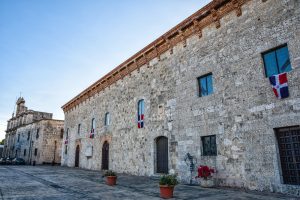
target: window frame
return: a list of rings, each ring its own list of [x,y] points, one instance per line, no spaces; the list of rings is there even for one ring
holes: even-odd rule
[[[142,124],[144,125],[139,128],[144,128],[145,126],[145,101],[144,99],[140,99],[137,104],[138,108],[137,109],[137,121],[139,125],[139,123],[139,119],[140,115],[143,115],[143,120],[140,120],[141,121],[143,121],[140,123],[144,123]]]
[[[208,73],[198,77],[197,79],[198,91],[198,95],[199,97],[203,97],[211,95],[214,93],[213,86],[213,75],[211,71],[210,73]],[[212,89],[212,91],[209,95],[207,91],[207,95],[202,95],[201,83],[201,79],[205,78],[206,84],[206,89],[208,92],[208,84],[207,77],[210,76],[211,76],[212,81],[211,85]]]
[[[291,64],[291,60],[290,58],[289,49],[287,43],[286,43],[279,45],[261,53],[262,58],[263,62],[265,77],[268,78],[271,76],[268,76],[266,63],[265,60],[265,55],[272,52],[275,52],[276,65],[278,73],[278,74],[283,73],[282,71],[281,73],[278,65],[278,60],[276,51],[282,48],[286,47],[288,51],[288,55],[290,62],[290,66]],[[291,65],[291,70],[290,71],[292,70],[292,66]],[[287,72],[289,72],[288,70]]]
[[[35,147],[34,156],[37,156],[38,149],[36,148]]]
[[[28,142],[30,138],[30,134],[31,134],[29,130],[28,133],[27,140]]]
[[[217,156],[218,153],[217,148],[217,139],[216,135],[208,135],[206,136],[201,136],[202,150],[202,156]],[[205,141],[204,143],[205,138],[209,138],[209,146],[210,150],[208,151],[209,150],[205,150],[206,146],[205,144],[204,146]],[[214,138],[215,143],[215,152],[212,152],[212,140],[213,136],[215,139]],[[210,153],[207,153],[208,152]]]
[[[77,134],[80,135],[81,128],[81,124],[79,122],[77,130]]]
[[[111,122],[110,117],[110,113],[108,112],[105,113],[104,124],[105,126],[109,126],[110,124],[110,120]]]
[[[95,131],[96,126],[95,122],[95,118],[92,118],[91,123],[91,133],[94,133]]]
[[[37,128],[36,139],[40,138],[39,137],[39,128]]]

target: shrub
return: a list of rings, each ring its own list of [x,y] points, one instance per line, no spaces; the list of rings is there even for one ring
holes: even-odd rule
[[[160,177],[160,179],[159,184],[162,185],[174,186],[178,184],[177,177],[176,175],[164,175]]]
[[[201,166],[199,167],[198,168],[198,176],[195,177],[198,178],[204,178],[206,180],[212,176],[210,175],[216,171],[214,169],[207,166]]]
[[[115,172],[111,170],[107,170],[104,175],[105,176],[117,176]]]

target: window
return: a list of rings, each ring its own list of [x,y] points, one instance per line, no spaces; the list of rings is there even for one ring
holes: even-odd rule
[[[67,128],[66,136],[66,140],[68,140],[69,128]]]
[[[26,149],[24,149],[24,156],[26,156]]]
[[[38,149],[36,148],[35,147],[34,155],[37,156],[37,153]]]
[[[291,71],[291,64],[290,62],[288,48],[286,44],[284,45],[268,51],[262,54],[263,58],[265,71],[266,77],[270,77],[270,76],[279,74],[284,72],[288,72]]]
[[[29,130],[27,140],[31,139],[30,138],[30,132]]]
[[[78,124],[78,133],[77,131],[78,135],[80,135],[80,132],[81,124]]]
[[[216,140],[216,135],[210,135],[212,136],[207,136],[201,137],[203,149],[203,156],[215,156],[217,155]]]
[[[92,118],[91,129],[91,133],[94,133],[95,129],[95,118]]]
[[[67,150],[68,146],[66,144],[65,146],[65,154],[67,154]]]
[[[139,100],[138,103],[138,128],[144,128],[144,100],[142,99],[143,100]]]
[[[20,138],[20,134],[18,134],[18,137],[17,142],[19,142]]]
[[[199,90],[199,96],[201,97],[203,96],[207,96],[213,93],[213,88],[212,75],[211,73],[206,75],[205,75],[198,78]]]
[[[105,126],[109,126],[110,124],[110,114],[108,111],[105,115]]]
[[[277,137],[280,162],[281,172],[281,177],[284,184],[296,185],[300,186],[300,126],[296,126],[292,127],[286,127],[275,129],[276,137]]]
[[[61,139],[63,139],[64,129],[61,129],[60,136]]]
[[[36,139],[40,138],[39,137],[39,129],[38,127],[36,135]]]

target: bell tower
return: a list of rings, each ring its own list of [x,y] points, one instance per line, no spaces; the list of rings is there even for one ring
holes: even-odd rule
[[[19,97],[16,103],[17,106],[16,115],[17,116],[23,112],[26,111],[25,102],[24,98],[23,97]]]

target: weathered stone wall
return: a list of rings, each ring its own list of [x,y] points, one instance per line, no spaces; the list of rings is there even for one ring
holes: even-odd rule
[[[105,140],[110,143],[109,168],[121,172],[140,175],[155,175],[155,139],[159,136],[167,136],[169,143],[169,169],[175,169],[183,181],[189,181],[189,170],[184,161],[185,154],[189,152],[197,158],[198,164],[205,164],[217,168],[216,178],[219,185],[241,187],[257,190],[267,190],[297,194],[300,194],[300,187],[282,184],[280,173],[276,139],[273,128],[300,125],[300,119],[300,3],[296,0],[269,0],[265,2],[258,0],[253,0],[242,6],[242,16],[237,17],[235,11],[221,19],[221,26],[218,30],[214,24],[204,29],[202,37],[194,36],[188,38],[186,47],[182,44],[175,46],[171,55],[169,51],[158,58],[152,60],[149,67],[145,66],[95,95],[65,114],[65,130],[69,129],[68,153],[62,156],[62,165],[75,166],[75,146],[80,145],[80,167],[91,169],[101,169],[102,146]],[[293,70],[288,74],[290,97],[284,100],[277,100],[272,92],[269,80],[265,76],[261,53],[287,42]],[[212,72],[214,93],[205,97],[199,97],[198,92],[197,77],[207,74]],[[201,136],[217,134],[217,156],[202,156]],[[140,99],[145,99],[145,129],[137,129],[137,104]],[[96,119],[95,139],[89,139],[88,135],[90,131],[92,118]],[[109,111],[111,115],[111,123],[109,127],[104,127],[104,114]],[[92,147],[93,151],[92,157],[85,156],[87,147]],[[81,124],[81,134],[77,133],[78,124]]]
[[[55,158],[55,163],[60,163],[61,157],[61,153],[62,139],[60,135],[62,129],[64,125],[62,120],[42,120],[41,121],[29,124],[25,126],[18,128],[16,132],[15,137],[16,146],[15,150],[17,150],[17,157],[23,158],[27,164],[31,164],[35,161],[36,164],[52,163]],[[35,149],[37,149],[37,155],[35,155]],[[26,148],[26,155],[24,155],[24,151]],[[20,135],[20,138],[18,142],[18,135]],[[27,136],[30,131],[30,137]]]

